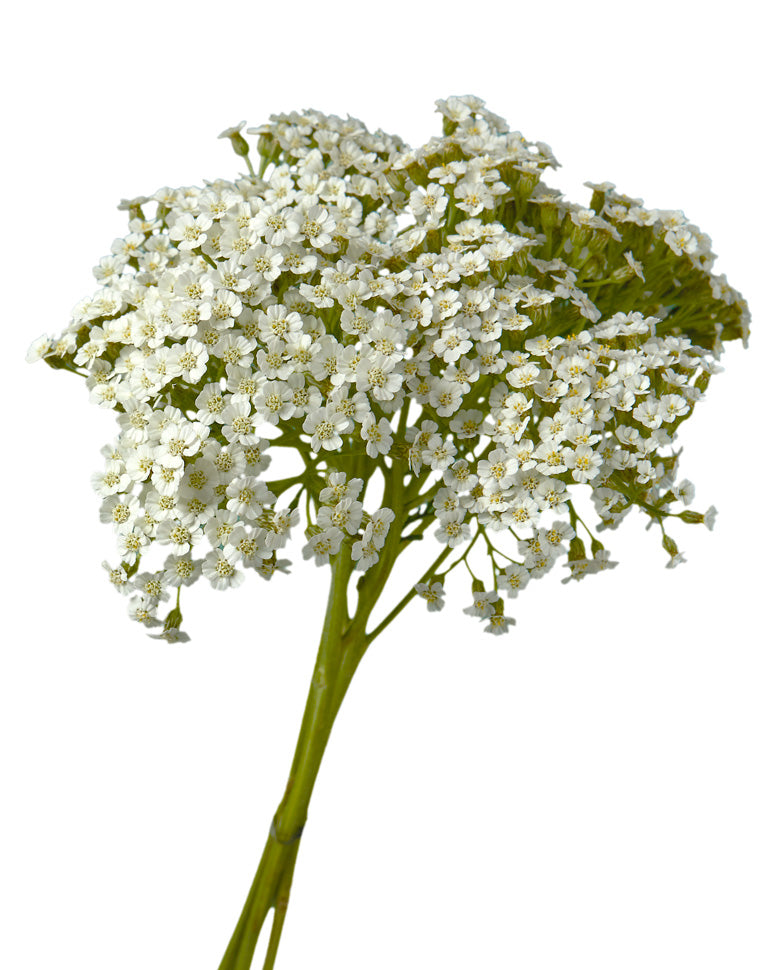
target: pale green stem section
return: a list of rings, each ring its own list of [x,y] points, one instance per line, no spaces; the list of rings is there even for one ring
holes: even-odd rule
[[[239,921],[218,970],[249,970],[261,929],[270,909],[276,909],[263,970],[271,970],[274,964],[287,905],[296,858],[314,784],[337,711],[344,693],[334,689],[347,645],[345,630],[347,619],[347,588],[351,570],[348,547],[344,546],[334,563],[328,605],[314,671],[295,752],[285,793],[277,809],[258,869]]]

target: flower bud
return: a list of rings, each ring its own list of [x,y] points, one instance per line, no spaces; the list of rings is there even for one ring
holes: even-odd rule
[[[695,379],[694,387],[702,393],[706,391],[711,377],[711,375],[708,371],[704,371]]]
[[[606,195],[601,187],[596,187],[593,191],[589,207],[598,215],[600,215],[606,201]]]
[[[515,194],[520,201],[524,202],[530,197],[540,180],[540,172],[533,172],[525,171],[520,173],[517,183]]]
[[[688,510],[678,514],[678,516],[683,522],[696,524],[704,522],[704,515],[700,513]]]
[[[223,131],[218,137],[229,138],[233,148],[234,152],[240,156],[244,157],[249,154],[249,147],[247,142],[240,132],[245,123],[243,120],[237,125]]]
[[[249,146],[246,140],[239,134],[235,134],[230,139],[234,152],[243,157],[249,155]]]
[[[568,560],[569,562],[583,560],[586,558],[586,554],[584,542],[577,535],[569,542]]]
[[[666,534],[663,535],[662,545],[665,550],[672,558],[678,556],[678,548],[674,540]]]
[[[182,622],[182,615],[180,610],[176,605],[167,616],[164,622],[164,630],[168,631],[172,629],[179,629]]]

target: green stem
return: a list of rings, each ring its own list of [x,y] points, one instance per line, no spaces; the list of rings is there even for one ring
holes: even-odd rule
[[[294,844],[293,858],[286,867],[280,879],[275,900],[274,913],[270,937],[264,963],[263,970],[272,970],[276,957],[289,900],[289,895],[296,855],[300,842],[296,840]]]
[[[276,812],[258,869],[237,925],[218,970],[250,970],[259,935],[270,909],[276,909],[263,970],[271,970],[274,964],[286,910],[299,845],[313,788],[329,736],[346,687],[338,677],[349,642],[345,633],[347,624],[347,590],[351,569],[348,546],[344,546],[334,561],[328,605],[320,643],[298,740],[285,792]]]

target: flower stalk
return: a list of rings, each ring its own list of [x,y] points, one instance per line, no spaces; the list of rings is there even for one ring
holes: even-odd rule
[[[345,669],[344,663],[352,635],[348,629],[347,590],[352,567],[346,547],[334,559],[329,596],[319,647],[299,735],[285,792],[275,814],[260,863],[240,918],[218,970],[248,970],[252,962],[259,935],[270,910],[274,909],[273,923],[263,969],[269,970],[273,967],[287,908],[296,859],[314,785],[335,718],[355,668]]]

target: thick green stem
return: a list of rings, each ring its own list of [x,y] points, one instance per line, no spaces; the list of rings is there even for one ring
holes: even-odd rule
[[[247,970],[251,967],[259,934],[270,909],[276,906],[276,915],[282,910],[284,916],[299,843],[299,839],[289,845],[280,845],[271,833],[265,846],[259,866],[241,916],[225,954],[219,966],[220,970]],[[278,947],[275,942],[272,957],[268,949],[265,970],[271,970]],[[282,919],[275,934],[279,939],[279,931],[282,926]]]
[[[263,970],[272,970],[277,952],[283,925],[288,906],[290,887],[292,879],[296,852],[298,851],[299,842],[297,839],[294,850],[294,859],[286,868],[279,882],[277,894],[275,900],[273,921]]]
[[[343,659],[351,643],[347,634],[347,588],[351,570],[348,547],[343,547],[334,564],[328,605],[317,658],[286,790],[275,814],[261,860],[239,921],[218,970],[250,970],[259,935],[270,909],[276,909],[263,970],[271,970],[274,964],[288,901],[296,858],[313,788],[329,736],[346,687],[341,676]]]

